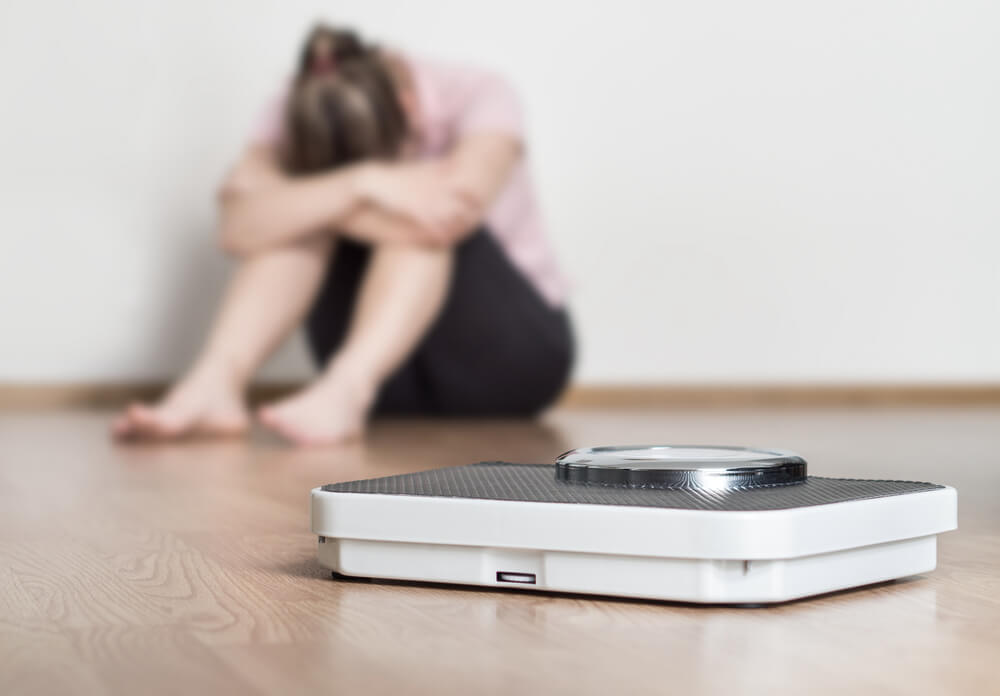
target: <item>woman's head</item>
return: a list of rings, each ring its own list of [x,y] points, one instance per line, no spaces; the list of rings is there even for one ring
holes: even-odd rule
[[[407,120],[388,62],[376,47],[366,44],[353,32],[319,24],[309,33],[301,52],[297,72],[287,103],[285,118],[284,164],[291,173],[314,172],[369,158],[392,158],[400,155],[409,131]]]

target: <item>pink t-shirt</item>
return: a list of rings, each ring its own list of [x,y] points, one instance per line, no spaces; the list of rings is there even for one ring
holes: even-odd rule
[[[450,151],[465,134],[491,132],[509,134],[523,141],[524,128],[519,101],[510,86],[496,74],[474,68],[407,56],[406,60],[414,80],[419,108],[418,128],[421,144],[420,156],[427,158],[441,157]],[[486,225],[514,266],[518,268],[551,306],[562,307],[566,298],[566,284],[556,262],[554,253],[546,237],[526,156],[522,156],[512,172],[509,180],[487,214]],[[281,132],[282,97],[274,101],[264,113],[255,135],[257,142],[277,142]]]

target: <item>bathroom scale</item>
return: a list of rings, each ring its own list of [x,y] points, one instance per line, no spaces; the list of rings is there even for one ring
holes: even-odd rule
[[[565,452],[552,465],[487,462],[386,477],[330,484],[314,489],[311,498],[312,531],[319,536],[319,563],[342,575],[706,603],[774,603],[929,572],[936,567],[936,535],[957,527],[957,493],[953,487],[924,482],[808,476],[806,459],[784,450],[735,447],[664,445],[584,448]]]

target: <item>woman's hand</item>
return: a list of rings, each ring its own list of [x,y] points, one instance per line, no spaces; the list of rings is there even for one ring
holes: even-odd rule
[[[378,230],[387,238],[400,233],[406,238],[433,244],[453,244],[479,224],[508,181],[523,152],[519,138],[501,133],[477,133],[466,136],[442,159],[429,162],[400,164],[366,163],[359,166],[356,176],[357,195],[366,203],[347,222],[349,227],[367,237],[373,237]]]
[[[455,175],[452,167],[448,161],[432,161],[419,163],[389,164],[370,162],[362,166],[357,173],[359,192],[364,200],[389,214],[397,216],[411,222],[428,243],[448,243],[453,242],[480,222],[483,206],[476,196]]]

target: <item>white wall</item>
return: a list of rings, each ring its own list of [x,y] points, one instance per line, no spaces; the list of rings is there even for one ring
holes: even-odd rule
[[[574,302],[583,350],[577,376],[584,381],[1000,380],[1000,206],[997,195],[1000,184],[1000,7],[996,2],[891,0],[814,3],[786,0],[675,2],[423,2],[245,0],[240,3],[102,0],[83,3],[6,0],[0,6],[0,381],[141,379],[176,373],[195,349],[224,279],[226,262],[212,252],[212,190],[262,102],[288,70],[299,36],[314,17],[355,22],[372,35],[440,56],[467,58],[502,69],[519,85],[529,109],[535,162],[553,235],[576,288]],[[301,352],[291,348],[269,367],[271,376],[302,375],[308,370]]]

